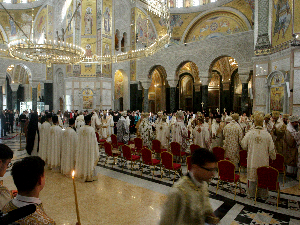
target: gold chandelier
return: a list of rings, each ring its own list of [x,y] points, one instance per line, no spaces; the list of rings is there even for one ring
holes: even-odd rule
[[[79,62],[83,59],[85,55],[85,51],[82,47],[60,41],[44,40],[44,43],[40,43],[39,44],[37,40],[22,39],[12,41],[8,45],[8,49],[11,56],[17,59],[33,62],[40,63],[54,64],[75,63]]]

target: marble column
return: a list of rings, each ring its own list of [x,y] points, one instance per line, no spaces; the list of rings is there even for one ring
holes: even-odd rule
[[[149,103],[148,94],[151,83],[151,81],[142,81],[141,83],[144,90],[143,103],[143,110],[144,112],[148,112],[149,110]]]
[[[220,96],[220,100],[222,101],[223,108],[221,112],[223,113],[224,111],[224,107],[226,110],[226,112],[231,112],[233,109],[233,95],[231,95],[230,88],[231,82],[229,81],[224,81],[226,82],[222,82],[222,91]]]
[[[255,9],[256,13],[255,17],[255,27],[257,34],[257,36],[255,48],[256,51],[261,50],[268,49],[271,47],[270,40],[269,28],[270,2],[269,0],[255,0]]]
[[[53,83],[44,83],[44,98],[45,106],[48,105],[49,105],[49,111],[52,111],[53,109]]]
[[[201,111],[204,111],[208,109],[208,90],[209,78],[207,77],[202,77],[200,78],[202,86],[201,87],[202,97],[202,101],[197,104],[200,104],[201,106]],[[204,103],[203,105],[201,104]]]
[[[168,83],[170,87],[169,89],[170,93],[169,97],[170,99],[170,113],[172,113],[176,111],[177,110],[176,107],[176,89],[178,82],[177,80],[168,80]]]
[[[133,111],[137,110],[138,109],[137,104],[138,106],[138,85],[137,83],[134,83],[130,84],[130,110]]]
[[[37,93],[38,95],[37,90],[37,89],[39,82],[32,82],[31,86],[32,84],[32,110],[35,112],[37,112],[37,104],[38,98]]]
[[[198,103],[201,103],[202,98],[201,87],[201,83],[195,83],[194,86],[194,90],[193,105],[193,112],[195,113],[199,111],[201,111],[201,104]]]
[[[242,85],[242,89],[241,104],[241,110],[243,114],[245,112],[248,113],[249,107],[248,90],[248,80],[249,76],[248,74],[242,75],[240,73],[239,77],[241,81]]]
[[[136,111],[138,109],[141,113],[143,109],[142,105],[143,107],[143,92],[142,88],[143,90],[141,83],[138,83],[137,99],[137,107]]]
[[[10,87],[11,85],[12,95],[12,110],[17,110],[17,92],[19,85],[20,84],[11,84]]]

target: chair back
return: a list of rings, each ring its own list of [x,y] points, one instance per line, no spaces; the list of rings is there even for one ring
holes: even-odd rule
[[[113,156],[112,151],[112,145],[110,143],[106,142],[104,144],[105,153],[109,156]]]
[[[278,179],[279,173],[276,169],[269,166],[265,166],[257,168],[257,179],[258,177],[257,183],[258,187],[271,190],[278,190],[279,186]]]
[[[123,145],[122,148],[123,153],[123,157],[127,160],[131,160],[132,159],[131,154],[131,150],[129,146],[127,145]]]
[[[156,153],[161,153],[161,142],[158,140],[156,139],[152,141],[152,151]]]
[[[171,145],[171,150],[172,154],[176,156],[180,156],[180,151],[181,147],[179,143],[177,142],[171,142],[170,147]]]
[[[235,165],[231,162],[228,160],[222,160],[218,161],[218,171],[219,179],[224,181],[231,182],[235,182]]]
[[[190,146],[191,156],[195,150],[200,148],[200,146],[195,144],[191,144]]]
[[[269,159],[269,166],[274,168],[278,170],[280,172],[284,172],[285,167],[284,164],[284,156],[280,154],[276,154],[276,158],[275,160]]]
[[[142,151],[142,161],[146,164],[152,164],[152,154],[151,150],[150,150],[147,148],[143,148]]]
[[[188,139],[190,139],[191,133],[189,129],[188,132]]]
[[[142,149],[143,145],[143,140],[140,138],[134,138],[134,140],[135,148],[139,151]]]
[[[191,164],[192,166],[191,161],[191,156],[187,156],[186,161],[187,159],[187,168],[189,172],[191,169]]]
[[[225,151],[224,148],[220,147],[214,147],[212,150],[214,155],[215,155],[218,161],[223,160],[224,160],[225,155]]]
[[[245,150],[241,150],[240,152],[239,150],[240,161],[240,165],[246,167],[247,165],[247,156],[248,152]]]
[[[116,148],[118,147],[117,136],[114,134],[112,134],[111,137],[111,142],[113,147]]]
[[[98,132],[95,132],[98,144],[99,142],[100,144],[100,137]]]
[[[169,169],[173,170],[173,155],[171,153],[167,152],[162,152],[161,155],[161,162],[163,166],[167,169]]]

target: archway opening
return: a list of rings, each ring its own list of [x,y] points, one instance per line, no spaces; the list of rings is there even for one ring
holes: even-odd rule
[[[151,77],[151,84],[149,88],[148,94],[149,104],[149,111],[152,112],[156,113],[160,111],[165,111],[166,109],[166,87],[167,89],[166,73],[165,69],[161,66],[156,66],[152,71],[149,76]]]
[[[185,111],[193,111],[193,87],[194,81],[192,75],[187,73],[188,74],[185,74],[181,75],[179,83],[180,90],[179,91],[180,95],[179,100],[179,108],[184,110]]]
[[[121,70],[117,70],[114,77],[114,97],[115,95],[114,102],[114,109],[117,110],[123,111],[124,105],[124,76]]]

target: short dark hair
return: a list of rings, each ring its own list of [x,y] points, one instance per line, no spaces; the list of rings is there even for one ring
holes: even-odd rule
[[[207,163],[213,163],[217,162],[217,160],[214,154],[208,150],[204,148],[200,148],[195,150],[192,156],[191,161],[192,164],[195,164],[199,166],[203,166]]]
[[[54,124],[58,122],[58,117],[59,116],[55,115],[52,117],[52,121]]]
[[[31,157],[26,157],[19,161],[15,163],[14,164],[11,171],[12,176],[15,184],[19,192],[20,191],[32,191],[35,187],[41,177],[43,176],[44,172],[45,161],[39,157],[37,156],[29,156]]]
[[[75,124],[75,119],[74,118],[70,118],[69,121],[69,125],[71,125]]]
[[[5,160],[14,158],[13,157],[13,150],[12,152],[11,148],[4,144],[0,144],[0,160]]]
[[[91,120],[91,116],[89,115],[85,115],[87,116],[84,116],[85,123],[88,124]]]

